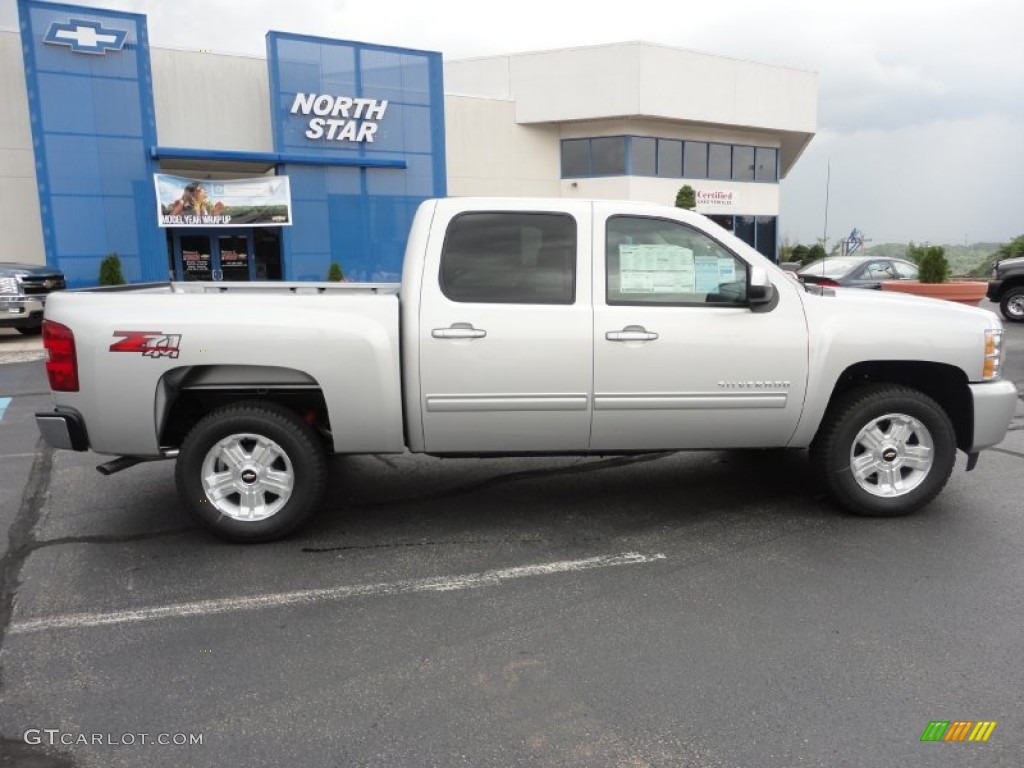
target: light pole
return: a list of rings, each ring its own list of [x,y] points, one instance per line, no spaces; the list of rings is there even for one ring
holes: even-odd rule
[[[830,186],[831,164],[830,158],[829,157],[827,167],[827,172],[824,219],[824,225],[822,243],[823,248],[827,249],[827,232],[828,220],[829,198]]]

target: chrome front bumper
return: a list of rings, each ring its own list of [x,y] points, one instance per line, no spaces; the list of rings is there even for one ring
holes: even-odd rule
[[[1016,409],[1018,394],[1016,387],[1012,381],[1004,379],[998,381],[969,385],[973,401],[974,428],[972,446],[967,453],[973,453],[992,446],[1002,441],[1005,436]]]
[[[0,328],[15,325],[22,325],[34,318],[41,321],[45,305],[45,296],[18,296],[5,295],[0,297]]]

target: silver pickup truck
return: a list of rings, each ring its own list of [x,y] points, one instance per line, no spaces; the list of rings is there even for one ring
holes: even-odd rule
[[[559,199],[444,199],[422,203],[409,234],[401,285],[183,283],[143,287],[128,292],[76,291],[55,294],[47,305],[43,334],[55,410],[36,415],[39,428],[51,446],[120,456],[99,469],[107,475],[145,459],[175,458],[179,494],[201,524],[231,541],[259,541],[284,536],[308,518],[324,494],[328,454],[420,452],[441,456],[628,453],[685,449],[809,448],[817,472],[837,502],[856,513],[879,516],[903,515],[928,503],[946,485],[959,447],[972,469],[980,451],[1003,440],[1015,407],[1016,388],[1001,377],[1001,323],[990,311],[882,292],[806,289],[748,246],[699,214],[647,204]]]

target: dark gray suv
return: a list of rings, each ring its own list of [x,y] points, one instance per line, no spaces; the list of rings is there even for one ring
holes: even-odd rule
[[[45,266],[16,263],[8,263],[0,262],[0,328],[14,328],[24,334],[36,334],[40,332],[46,296],[54,291],[65,288],[65,279],[62,272]]]
[[[987,296],[991,301],[999,303],[1001,312],[1007,320],[1015,322],[1024,322],[1024,257],[1017,257],[998,261],[993,268],[992,277],[988,284]]]

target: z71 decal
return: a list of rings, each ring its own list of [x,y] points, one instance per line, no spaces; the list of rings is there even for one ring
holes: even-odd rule
[[[162,357],[179,358],[181,334],[166,334],[161,332],[115,331],[112,336],[124,338],[108,347],[110,352],[118,352],[140,353],[145,357],[158,358]]]

